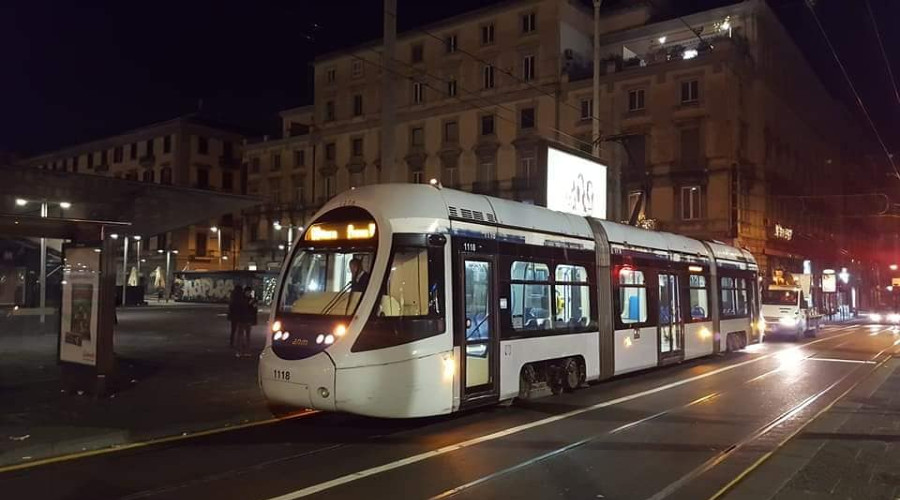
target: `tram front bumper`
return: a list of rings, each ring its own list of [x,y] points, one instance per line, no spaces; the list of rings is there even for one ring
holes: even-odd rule
[[[327,353],[323,352],[302,360],[284,360],[275,355],[271,347],[267,347],[260,355],[258,374],[260,386],[267,401],[274,405],[284,405],[300,408],[310,408],[328,411],[335,411],[335,365]]]

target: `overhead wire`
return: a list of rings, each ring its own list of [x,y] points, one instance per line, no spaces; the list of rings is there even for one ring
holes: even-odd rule
[[[873,11],[870,4],[869,0],[865,0],[865,4],[877,39],[881,54],[885,64],[897,102],[900,104],[900,91],[898,91],[898,87],[885,49]]]
[[[815,10],[814,6],[810,0],[805,0],[806,5],[811,13],[832,55],[839,67],[855,98],[858,105],[861,109],[883,150],[893,171],[894,176],[900,179],[900,172],[894,162],[893,156],[890,152],[868,111],[839,56],[836,51]]]

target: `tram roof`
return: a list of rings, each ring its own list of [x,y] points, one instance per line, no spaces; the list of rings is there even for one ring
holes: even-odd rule
[[[585,217],[551,210],[544,207],[446,188],[440,188],[425,184],[400,183],[371,185],[348,191],[332,199],[322,210],[328,210],[344,205],[350,199],[364,207],[377,207],[378,212],[387,219],[430,218],[450,218],[527,230],[568,235],[572,237],[594,240],[593,230]],[[756,262],[749,252],[717,242],[708,242],[709,248],[701,241],[672,233],[652,231],[601,219],[601,224],[611,244],[665,250],[709,258],[710,248],[715,258],[740,262]]]

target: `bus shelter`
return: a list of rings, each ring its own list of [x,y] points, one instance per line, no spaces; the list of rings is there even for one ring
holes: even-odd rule
[[[130,181],[109,177],[15,167],[0,168],[4,181],[0,186],[0,348],[11,363],[26,363],[37,352],[36,360],[49,360],[51,356],[61,365],[63,383],[67,388],[104,393],[117,365],[114,348],[117,266],[121,246],[132,235],[156,235],[239,211],[262,202],[257,198],[188,188]],[[18,373],[15,366],[4,373],[4,362],[0,362],[0,376]]]

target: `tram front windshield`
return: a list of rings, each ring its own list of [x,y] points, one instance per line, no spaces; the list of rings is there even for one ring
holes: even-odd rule
[[[283,313],[317,315],[348,316],[354,313],[365,290],[369,285],[369,279],[374,258],[374,250],[369,248],[351,249],[319,249],[311,248],[298,251],[294,256],[284,281],[279,310]]]

